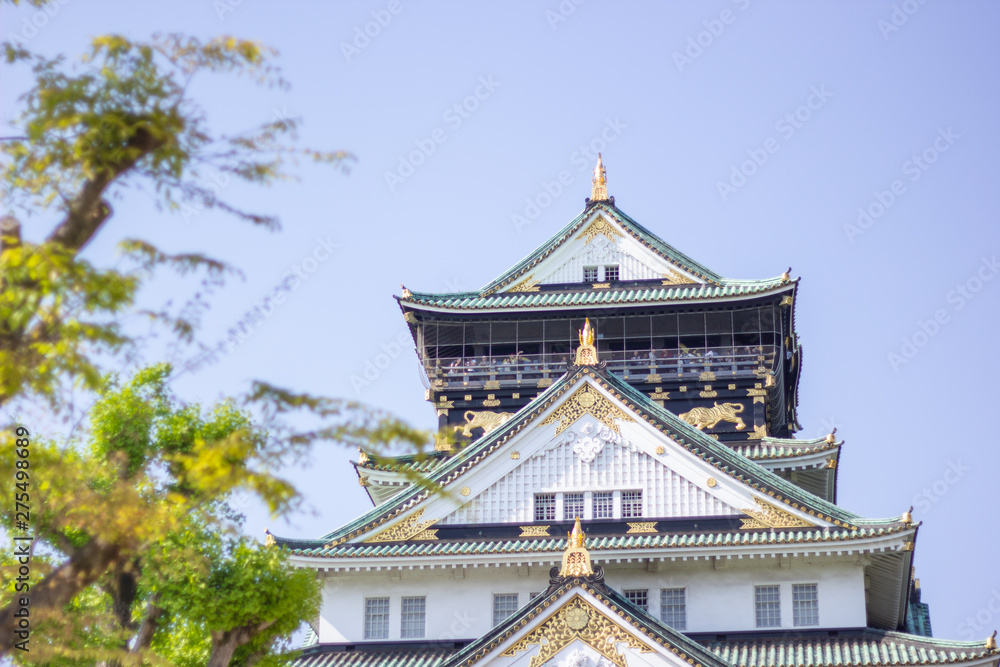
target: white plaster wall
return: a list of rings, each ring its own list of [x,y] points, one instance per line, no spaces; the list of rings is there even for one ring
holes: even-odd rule
[[[804,559],[776,559],[728,560],[724,569],[715,569],[710,562],[661,563],[658,570],[650,572],[645,564],[606,564],[607,585],[619,591],[628,588],[648,588],[651,614],[658,617],[660,588],[686,588],[688,632],[731,632],[755,630],[754,585],[781,585],[782,629],[794,629],[792,618],[792,583],[818,583],[820,625],[809,628],[863,628],[866,624],[865,601],[862,565],[848,558]],[[326,578],[320,628],[320,642],[363,642],[364,598],[386,596],[390,598],[390,627],[388,641],[400,641],[400,601],[402,596],[426,596],[426,639],[471,639],[485,634],[492,626],[492,597],[494,593],[518,593],[521,607],[529,601],[529,594],[544,591],[548,585],[548,567],[499,567],[484,568],[409,570],[391,575],[387,572],[350,573]]]

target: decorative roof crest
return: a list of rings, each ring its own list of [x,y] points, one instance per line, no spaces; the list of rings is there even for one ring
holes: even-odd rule
[[[578,366],[592,366],[598,364],[597,350],[594,344],[595,335],[587,317],[583,329],[579,331],[579,338],[580,346],[577,350],[575,364]]]
[[[568,544],[563,556],[562,565],[558,576],[565,577],[580,577],[589,576],[594,574],[589,553],[585,546],[585,534],[582,529],[580,520],[577,516],[572,532],[568,533]]]
[[[597,202],[605,201],[614,206],[614,198],[608,196],[606,185],[606,171],[602,159],[601,153],[599,153],[597,163],[594,169],[594,173],[592,183],[592,192],[591,197],[586,199],[586,203],[588,206]]]

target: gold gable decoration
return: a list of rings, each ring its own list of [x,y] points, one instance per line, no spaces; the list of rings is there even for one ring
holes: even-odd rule
[[[577,595],[544,622],[503,652],[502,656],[511,657],[538,645],[538,651],[531,659],[528,667],[538,667],[548,661],[575,640],[579,640],[591,647],[618,667],[627,667],[625,656],[617,648],[617,644],[625,644],[628,648],[637,649],[643,653],[655,652],[653,648],[636,635],[610,620],[596,608]]]
[[[373,543],[411,540],[437,540],[437,529],[429,530],[430,526],[436,523],[436,519],[421,521],[420,520],[426,508],[421,508],[404,519],[366,539],[364,543]]]
[[[510,292],[538,292],[539,290],[538,284],[541,281],[533,279],[533,275],[529,275],[524,279],[517,283],[508,290]]]
[[[559,575],[563,577],[582,577],[594,574],[589,553],[585,547],[585,534],[582,529],[580,520],[577,516],[573,529],[568,535],[567,547],[563,555],[562,564]]]
[[[815,527],[815,525],[791,514],[767,502],[755,497],[754,499],[757,509],[743,509],[742,511],[752,518],[743,519],[741,529],[747,530],[751,529],[774,528]]]
[[[598,365],[598,359],[596,347],[594,344],[594,333],[589,323],[589,318],[586,318],[584,328],[579,331],[579,337],[580,347],[577,349],[575,363],[578,366]]]
[[[603,235],[615,244],[617,238],[624,238],[624,234],[617,229],[606,219],[602,216],[598,215],[577,238],[586,238],[585,244],[589,244],[599,235]]]
[[[668,269],[667,272],[661,273],[662,279],[662,285],[666,286],[686,284],[692,284],[695,282],[684,275],[673,270]]]
[[[634,422],[631,417],[605,397],[591,385],[585,384],[576,391],[554,412],[541,423],[545,425],[556,422],[560,422],[556,429],[556,435],[561,433],[586,414],[591,415],[616,433],[620,433],[616,420]]]

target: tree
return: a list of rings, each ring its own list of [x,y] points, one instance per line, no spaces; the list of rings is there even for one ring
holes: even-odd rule
[[[79,387],[97,396],[87,435],[64,442],[36,438],[10,424],[1,437],[0,475],[25,474],[38,550],[30,583],[33,628],[46,628],[50,652],[32,652],[32,660],[133,662],[171,654],[171,646],[208,646],[213,664],[257,661],[287,631],[293,615],[269,618],[251,605],[225,613],[211,606],[218,600],[197,597],[198,585],[242,586],[239,568],[257,568],[262,574],[259,590],[305,585],[282,568],[279,555],[230,536],[226,499],[237,488],[252,491],[275,512],[287,511],[299,499],[293,486],[275,474],[278,467],[317,441],[363,447],[374,455],[393,443],[406,442],[423,452],[429,435],[360,405],[254,382],[245,395],[206,411],[170,397],[168,367],[154,364],[124,382],[106,375],[115,362],[144,344],[123,323],[124,315],[135,314],[138,291],[163,268],[204,274],[203,289],[216,288],[237,269],[200,253],[169,255],[140,237],[120,244],[131,268],[97,267],[80,255],[114,213],[111,202],[132,187],[148,190],[160,206],[188,217],[207,208],[227,212],[254,225],[278,229],[275,216],[240,209],[222,198],[223,184],[236,181],[262,186],[290,176],[290,167],[298,157],[342,166],[351,157],[343,151],[321,152],[295,146],[295,119],[276,119],[236,136],[212,133],[204,110],[186,94],[192,78],[205,74],[245,77],[261,85],[284,86],[271,51],[253,42],[226,37],[205,42],[180,35],[163,35],[144,42],[108,34],[94,39],[82,69],[69,68],[64,59],[33,55],[20,44],[3,44],[7,64],[31,66],[36,84],[23,96],[15,134],[0,140],[0,179],[13,213],[53,215],[57,221],[45,239],[25,239],[14,214],[0,221],[0,407],[16,406],[19,401],[44,401],[55,415],[67,412],[67,388]],[[197,325],[196,308],[163,308],[142,312],[180,342],[192,342]],[[9,593],[14,570],[3,567],[0,656],[11,652],[16,637],[8,631],[19,606]],[[183,545],[186,563],[203,565],[201,570],[173,570],[163,551],[166,544]],[[184,597],[213,612],[210,639],[197,635],[209,617],[184,616]],[[306,412],[319,426],[298,430],[293,417]],[[30,452],[30,470],[18,468],[18,451]],[[194,519],[200,532],[184,532]],[[28,475],[44,467],[44,477]]]

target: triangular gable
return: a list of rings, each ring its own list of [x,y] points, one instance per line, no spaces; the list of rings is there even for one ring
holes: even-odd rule
[[[694,270],[668,258],[665,254],[656,252],[651,245],[629,229],[623,218],[612,215],[602,207],[595,207],[577,224],[575,232],[565,235],[548,250],[546,256],[532,268],[530,274],[499,288],[497,292],[523,292],[536,291],[539,285],[577,283],[583,281],[584,267],[598,267],[598,274],[592,282],[598,283],[610,280],[602,271],[605,266],[612,265],[618,268],[618,280],[625,281],[661,280],[663,285],[704,284],[708,281]]]
[[[894,523],[899,519],[865,519],[809,493],[749,460],[686,423],[616,376],[593,367],[581,367],[565,375],[503,425],[464,449],[430,475],[430,480],[444,487],[447,496],[433,495],[424,488],[413,488],[347,525],[321,538],[327,547],[347,542],[385,542],[417,539],[418,534],[434,540],[434,526],[466,498],[473,496],[508,472],[506,466],[517,458],[510,444],[518,434],[533,432],[538,438],[543,430],[532,427],[556,413],[584,382],[616,400],[646,434],[662,432],[677,446],[695,456],[679,458],[674,466],[690,468],[686,479],[702,482],[717,497],[738,508],[760,526],[773,527],[837,526],[850,529],[863,525],[884,525]],[[714,471],[711,478],[703,473],[707,470]]]
[[[678,251],[609,203],[600,202],[588,207],[583,213],[512,268],[480,290],[481,295],[503,292],[518,292],[535,291],[540,284],[572,283],[581,281],[582,269],[586,262],[597,262],[611,255],[621,260],[620,280],[662,280],[665,285],[686,284],[703,284],[722,285],[725,279]]]
[[[445,661],[440,667],[470,667],[488,664],[492,667],[540,667],[545,664],[573,667],[692,667],[730,667],[727,663],[678,632],[670,628],[604,586],[599,574],[596,583],[592,577],[570,579],[538,596],[494,629]]]

